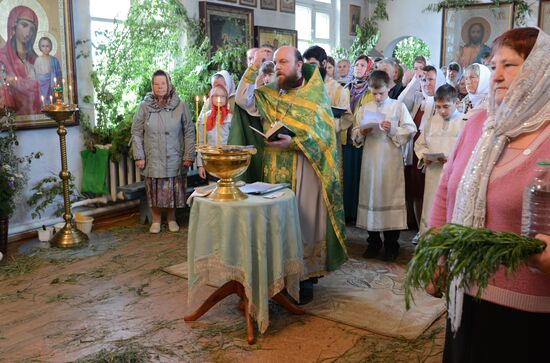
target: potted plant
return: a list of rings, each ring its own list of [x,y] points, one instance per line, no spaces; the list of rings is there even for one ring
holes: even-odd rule
[[[16,148],[19,145],[15,129],[15,112],[3,106],[0,110],[0,142],[0,253],[5,257],[7,252],[8,230],[8,224],[10,216],[12,215],[21,196],[21,192],[28,181],[28,173],[29,167],[33,159],[38,159],[43,154],[40,152],[34,152],[25,156],[18,156]]]

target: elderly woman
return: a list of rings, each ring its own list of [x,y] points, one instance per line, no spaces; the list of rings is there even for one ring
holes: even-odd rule
[[[164,208],[167,212],[168,227],[171,232],[176,232],[180,229],[175,218],[175,208],[181,208],[185,206],[186,175],[188,167],[192,165],[195,155],[195,131],[187,105],[181,101],[171,83],[169,75],[161,69],[153,74],[151,82],[152,93],[148,93],[140,104],[134,117],[131,131],[133,148],[133,155],[136,167],[140,169],[145,177],[145,184],[148,203],[152,213],[152,222],[149,232],[154,233],[159,233],[161,229],[161,213]]]
[[[466,89],[469,94],[462,100],[463,106],[462,108],[465,115],[464,119],[466,120],[475,113],[488,107],[488,98],[490,83],[491,71],[485,65],[474,63],[465,68],[463,79],[464,77]]]
[[[477,112],[469,120],[443,173],[430,216],[430,227],[436,227],[451,222],[473,227],[483,227],[496,231],[506,231],[519,234],[521,229],[522,195],[526,186],[534,178],[535,162],[550,155],[550,73],[539,71],[550,69],[550,36],[535,28],[518,28],[506,32],[494,40],[491,52],[492,75],[488,111]],[[530,257],[531,266],[520,268],[515,275],[507,275],[503,266],[490,280],[479,300],[475,299],[476,288],[461,291],[452,283],[443,362],[547,362],[550,358],[547,346],[550,323],[550,247],[542,253]],[[550,236],[540,235],[535,236],[550,245]],[[435,294],[434,286],[428,286],[428,292]]]

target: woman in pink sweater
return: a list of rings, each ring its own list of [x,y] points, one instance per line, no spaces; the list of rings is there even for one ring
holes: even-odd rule
[[[485,227],[495,231],[508,231],[520,234],[523,189],[533,179],[536,160],[550,159],[550,58],[550,36],[535,28],[521,28],[508,31],[495,40],[491,51],[493,75],[491,80],[490,107],[488,111],[481,111],[470,118],[444,170],[430,216],[430,226],[439,226],[451,222],[474,227]],[[546,346],[550,330],[550,247],[530,259],[531,268],[522,268],[513,276],[506,276],[503,269],[496,273],[479,300],[474,299],[476,289],[461,291],[452,284],[443,362],[550,362],[550,354]],[[538,235],[537,237],[550,244],[550,236]],[[427,290],[434,295],[434,289],[431,285]]]

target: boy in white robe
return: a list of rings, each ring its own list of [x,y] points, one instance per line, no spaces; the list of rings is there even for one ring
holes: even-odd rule
[[[427,224],[436,191],[444,165],[453,149],[458,137],[465,125],[464,114],[457,111],[458,97],[458,91],[452,86],[447,84],[438,88],[434,98],[435,102],[436,114],[429,119],[425,125],[423,131],[415,143],[414,150],[418,158],[418,169],[424,169],[425,175],[425,184],[422,215],[419,231],[421,233],[427,230]],[[442,154],[440,157],[436,154]]]
[[[394,260],[398,256],[399,246],[398,241],[400,230],[407,229],[407,216],[405,200],[404,164],[401,150],[401,146],[407,143],[412,134],[416,133],[417,129],[405,105],[401,102],[388,97],[390,79],[386,72],[380,71],[375,71],[369,76],[368,83],[374,100],[360,107],[357,113],[357,119],[360,125],[354,128],[352,135],[353,140],[356,145],[364,144],[362,158],[357,221],[357,226],[366,229],[369,235],[367,239],[368,247],[363,255],[366,259],[376,257],[384,244],[383,260]],[[383,120],[374,127],[361,128],[361,125],[372,125],[372,117],[369,112],[383,113]],[[384,242],[380,236],[380,232],[384,233]]]

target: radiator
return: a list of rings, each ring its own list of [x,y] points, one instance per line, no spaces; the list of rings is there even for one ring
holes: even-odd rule
[[[133,160],[131,157],[120,158],[120,161],[109,160],[109,171],[107,175],[107,184],[109,189],[109,193],[113,201],[120,200],[124,200],[123,192],[117,192],[118,187],[135,183],[141,181],[142,177]]]
[[[121,200],[125,200],[123,193],[117,190],[118,187],[124,186],[139,182],[142,180],[142,176],[139,170],[135,166],[134,160],[130,157],[120,158],[120,161],[109,160],[109,171],[107,175],[107,183],[110,195],[113,201]],[[196,164],[195,162],[192,167],[188,171],[188,186],[193,186],[202,185],[208,183],[197,177],[198,176]],[[193,179],[200,179],[196,181]]]

